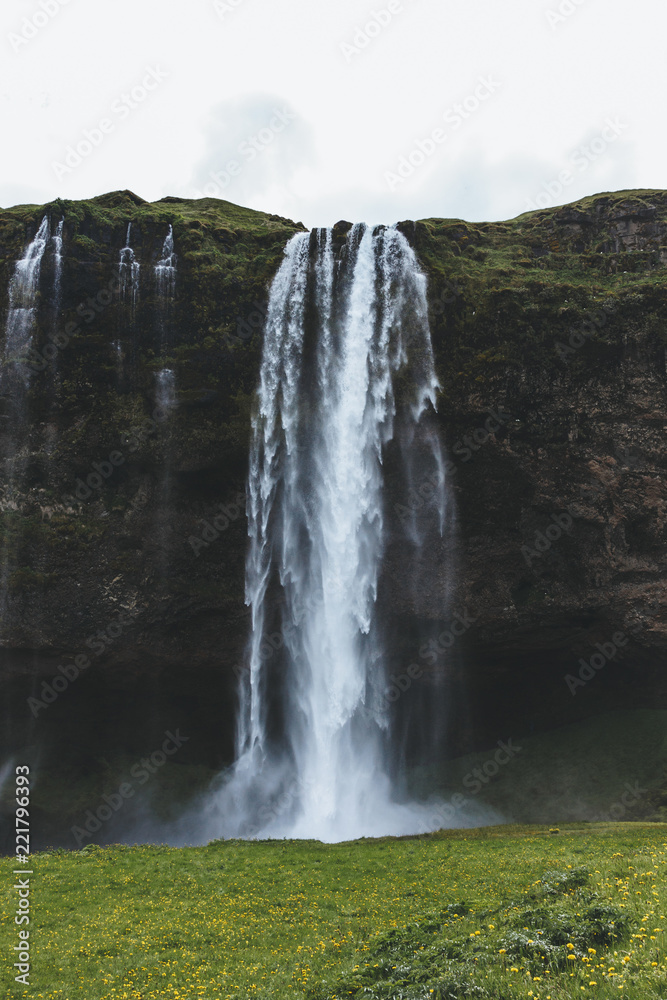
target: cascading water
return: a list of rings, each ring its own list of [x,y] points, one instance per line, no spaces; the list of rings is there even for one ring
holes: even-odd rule
[[[173,227],[170,223],[168,233],[163,243],[162,257],[155,266],[155,272],[158,295],[161,300],[168,301],[173,299],[175,292],[176,270],[176,263],[177,259],[174,250]]]
[[[34,326],[38,287],[42,261],[49,237],[49,219],[45,216],[33,240],[28,246],[23,257],[17,262],[9,287],[9,310],[6,327],[4,351],[5,364],[21,358],[26,354],[31,345]]]
[[[246,602],[251,608],[252,629],[247,668],[240,682],[236,761],[208,808],[211,832],[218,836],[290,836],[332,841],[364,836],[418,832],[443,826],[442,817],[424,805],[399,801],[388,767],[392,737],[391,719],[382,698],[386,685],[385,653],[377,619],[378,582],[384,548],[383,458],[398,428],[409,442],[435,405],[437,386],[428,320],[426,282],[408,242],[398,230],[354,226],[337,260],[331,230],[294,236],[271,288],[251,449],[248,489],[249,549],[246,572]],[[446,518],[444,467],[437,435],[425,433],[439,490],[438,513],[441,532]],[[273,628],[284,641],[283,657],[266,653],[267,636]]]
[[[172,312],[175,295],[176,281],[176,267],[177,259],[174,249],[173,228],[171,224],[163,244],[162,257],[154,267],[157,293],[157,323],[159,339],[159,348],[162,353],[166,352],[171,345],[172,337]]]
[[[130,301],[133,321],[139,297],[139,291],[140,265],[136,259],[135,253],[131,246],[131,237],[132,223],[128,223],[126,239],[126,246],[120,251],[119,272],[120,295],[122,301]]]
[[[157,291],[157,322],[160,354],[167,353],[172,343],[172,312],[176,283],[176,256],[174,250],[173,228],[171,224],[162,247],[162,257],[154,267]],[[156,518],[157,543],[162,552],[162,577],[165,582],[168,574],[170,544],[173,530],[172,526],[173,520],[169,515],[172,498],[171,451],[167,441],[164,448]],[[160,413],[164,428],[164,435],[168,433],[166,420],[177,406],[175,374],[171,368],[165,367],[156,374],[156,406]]]
[[[50,317],[51,334],[54,339],[54,343],[58,343],[59,326],[62,303],[63,245],[64,219],[61,219],[50,241],[52,252],[52,270],[53,292],[50,302],[51,319]],[[51,349],[48,370],[49,395],[52,413],[57,407],[58,389],[60,382],[58,359],[58,352]],[[50,424],[47,434],[48,440],[46,446],[46,452],[50,454],[55,444],[55,422]]]
[[[52,239],[54,254],[54,310],[56,321],[57,321],[61,303],[62,293],[63,242],[64,220],[61,220]]]
[[[27,247],[22,258],[16,263],[9,287],[9,310],[6,323],[2,366],[0,370],[0,394],[7,419],[2,458],[4,485],[2,500],[2,512],[18,510],[15,492],[27,460],[28,417],[27,406],[31,370],[25,361],[33,342],[42,261],[49,239],[49,220],[45,215],[33,240]],[[0,552],[0,615],[3,621],[6,614],[10,565],[9,542],[5,541]]]
[[[156,380],[156,405],[162,417],[174,408],[176,404],[175,381],[174,372],[170,369],[162,369],[157,373]]]

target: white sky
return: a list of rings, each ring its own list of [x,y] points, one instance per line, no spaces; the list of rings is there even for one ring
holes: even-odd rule
[[[0,205],[86,197],[128,187],[150,201],[169,194],[191,197],[206,189],[237,203],[291,217],[309,226],[330,225],[342,218],[373,223],[434,216],[495,220],[514,217],[542,192],[544,204],[559,204],[600,191],[637,187],[667,187],[667,153],[663,112],[666,73],[667,4],[660,0],[390,0],[395,13],[360,52],[345,55],[340,43],[353,44],[356,30],[390,5],[384,0],[217,0],[176,0],[4,0],[0,14],[0,101],[4,150],[0,165]],[[106,117],[112,129],[80,164],[57,178],[53,165]],[[387,175],[438,127],[446,138],[406,180],[389,182]],[[145,99],[121,113],[117,100],[141,84],[149,67],[169,75]],[[494,91],[464,121],[444,113],[473,95],[481,78],[490,80]],[[232,159],[239,165],[236,177],[212,179]],[[288,113],[282,132],[270,131],[276,109]],[[560,7],[573,11],[551,26],[546,15]],[[260,151],[252,155],[244,141],[260,132]],[[553,182],[568,168],[570,179],[561,192]],[[575,151],[595,140],[588,159]],[[601,139],[607,118],[618,124]],[[22,45],[21,30],[35,34]]]

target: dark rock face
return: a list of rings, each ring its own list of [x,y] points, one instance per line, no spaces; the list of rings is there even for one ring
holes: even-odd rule
[[[46,212],[53,225],[65,218],[62,311],[54,325],[53,260],[45,254],[31,373],[25,471],[19,497],[0,496],[9,595],[0,637],[0,684],[5,715],[0,763],[20,750],[47,769],[55,759],[70,776],[101,773],[118,754],[132,760],[160,746],[165,730],[178,726],[190,736],[177,763],[215,770],[232,758],[236,680],[250,626],[243,599],[246,528],[243,501],[250,419],[269,284],[288,238],[302,226],[211,199],[147,204],[126,191],[87,201],[0,212],[0,288],[7,288],[15,263]],[[433,558],[410,571],[395,538],[389,538],[380,600],[392,635],[391,669],[401,672],[413,661],[425,669],[422,691],[444,686],[451,708],[446,752],[464,752],[531,729],[544,729],[613,707],[662,705],[666,694],[662,666],[667,639],[665,429],[667,417],[667,193],[651,191],[607,195],[495,225],[436,220],[400,224],[428,275],[433,337],[442,389],[439,410],[458,516],[457,586],[444,613],[446,574]],[[169,225],[173,225],[177,263],[176,298],[165,320],[152,275]],[[141,279],[136,311],[117,295],[118,260],[130,220]],[[430,516],[428,487],[407,496],[388,471],[387,512],[413,508],[418,518]],[[175,373],[175,406],[160,407],[156,377],[165,369]],[[42,809],[62,822],[75,821],[86,802],[49,806]],[[466,623],[448,655],[437,637],[448,631],[457,613]],[[6,476],[11,449],[7,420],[0,419],[0,460]],[[413,571],[410,600],[391,585]],[[340,222],[333,235],[342,243],[351,224]],[[11,399],[0,399],[0,417],[10,415]]]
[[[553,725],[612,704],[664,704],[666,690],[662,667],[667,639],[665,518],[666,308],[667,197],[661,192],[626,193],[589,199],[575,206],[523,216],[511,223],[483,226],[433,220],[417,224],[414,242],[429,274],[435,339],[444,390],[440,411],[454,469],[462,545],[459,599],[479,617],[469,635],[468,680],[479,715],[506,733]],[[613,650],[613,637],[622,632],[626,643]],[[491,437],[486,429],[501,426]]]

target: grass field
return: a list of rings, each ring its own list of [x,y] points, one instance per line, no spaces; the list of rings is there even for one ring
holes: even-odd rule
[[[487,998],[667,998],[667,964],[665,957],[667,826],[662,824],[576,825],[560,828],[506,827],[330,845],[310,841],[214,842],[203,848],[113,847],[33,855],[30,937],[33,957],[30,988],[13,982],[13,947],[17,942],[14,859],[2,859],[2,962],[0,973],[1,996],[70,1000],[219,1000],[272,997],[315,1000]]]

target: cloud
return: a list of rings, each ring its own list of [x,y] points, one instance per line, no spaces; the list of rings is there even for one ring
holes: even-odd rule
[[[315,162],[314,142],[311,127],[289,104],[278,96],[267,94],[254,94],[217,104],[212,110],[205,131],[205,154],[193,172],[188,192],[190,197],[216,197],[254,207],[261,205],[271,211],[279,211],[274,205],[276,200],[283,202],[289,198],[293,185],[300,175],[312,168]]]

